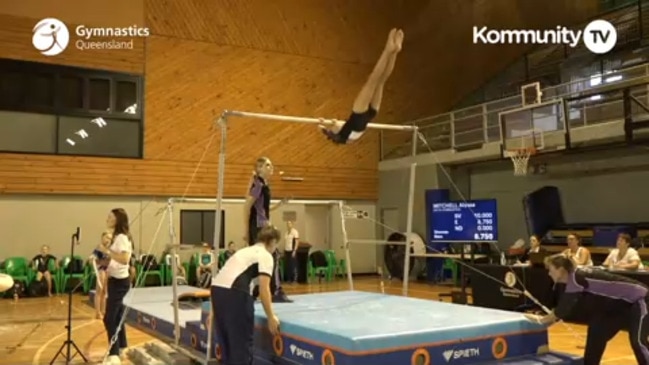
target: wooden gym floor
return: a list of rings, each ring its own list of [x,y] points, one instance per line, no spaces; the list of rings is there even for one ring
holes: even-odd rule
[[[50,298],[24,298],[15,303],[10,299],[0,300],[0,364],[49,364],[58,349],[64,342],[66,338],[65,322],[67,317],[67,296],[57,296]],[[73,339],[93,364],[99,361],[106,348],[107,341],[102,321],[94,319],[94,310],[87,304],[87,296],[75,295],[73,299]],[[553,349],[569,353],[582,354],[585,336],[585,327],[576,325],[566,325],[559,323],[550,328],[550,344]],[[627,332],[618,334],[609,344],[602,364],[613,365],[628,365],[635,362],[627,337]],[[307,286],[295,285],[287,286],[286,290],[289,294],[296,294],[328,291],[347,290],[346,280],[340,280],[333,283],[314,284]],[[448,288],[431,286],[419,283],[410,283],[410,296],[428,299],[437,300],[439,293],[448,291]],[[355,279],[355,289],[365,291],[380,291],[380,281],[376,278]],[[149,341],[152,337],[134,328],[127,328],[130,347]],[[401,295],[401,282],[385,282],[385,293]],[[57,363],[64,363],[63,357],[59,357]],[[74,362],[81,362],[77,356]]]

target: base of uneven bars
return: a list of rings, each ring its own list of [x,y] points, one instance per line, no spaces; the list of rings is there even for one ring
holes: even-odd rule
[[[470,294],[462,291],[451,291],[447,293],[439,293],[438,296],[439,298],[443,298],[445,297],[450,298],[452,303],[455,304],[459,304],[464,305],[468,304],[468,298]]]
[[[198,245],[184,244],[169,244],[165,247],[169,250],[170,250],[174,249],[182,251],[189,250],[197,250],[202,249],[202,246]]]
[[[359,239],[354,239],[352,240],[348,240],[347,243],[350,244],[358,244],[379,245],[404,245],[407,243],[403,241],[391,241],[381,240]]]

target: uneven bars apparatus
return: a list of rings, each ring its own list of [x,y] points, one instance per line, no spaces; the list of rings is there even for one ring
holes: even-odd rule
[[[238,117],[262,119],[297,123],[322,124],[319,118],[300,117],[248,112],[224,110],[217,121],[221,131],[221,140],[219,154],[216,205],[214,240],[219,243],[222,229],[221,215],[223,195],[223,186],[224,182],[227,133],[227,123],[228,117]],[[417,126],[398,125],[369,123],[367,129],[377,129],[403,131],[413,131],[412,150],[413,161],[410,166],[410,180],[408,204],[407,232],[408,238],[412,235],[414,196],[414,183],[416,164],[413,159],[416,154],[418,130]],[[210,325],[208,329],[208,337],[205,361],[206,365],[210,359],[213,331],[214,316],[210,307]],[[409,267],[410,249],[406,246],[403,289],[405,295],[407,296]],[[346,252],[348,275],[348,280],[352,285],[349,255],[349,244],[347,240],[343,215],[343,225],[344,243]],[[219,244],[215,243],[215,254],[216,258],[213,263],[212,270],[213,275],[217,274],[218,266]],[[339,208],[343,209],[343,202],[339,202]],[[174,337],[179,338],[179,332]],[[339,120],[336,124],[343,124]],[[174,299],[175,304],[178,299]]]
[[[175,258],[178,253],[178,249],[183,247],[182,245],[174,243],[176,238],[173,213],[174,211],[174,204],[181,203],[193,203],[214,204],[219,202],[214,198],[190,198],[172,197],[167,200],[167,206],[166,208],[168,216],[169,232],[169,243],[167,247],[170,248],[170,253],[172,257],[172,272],[174,273],[172,277],[173,308],[174,328],[174,346],[180,347],[179,305],[178,298],[177,280],[175,274],[177,271],[177,263]],[[309,205],[325,205],[338,204],[340,201],[322,200],[305,200],[297,199],[292,201],[293,203]],[[221,199],[221,203],[227,203],[231,204],[244,203],[245,199]],[[220,224],[221,215],[215,213],[215,232],[217,223]],[[218,268],[218,260],[219,248],[217,244],[217,253],[215,261]],[[276,203],[280,200],[274,200],[270,202]],[[219,243],[220,241],[220,232],[219,235]],[[200,247],[195,248],[200,250]]]

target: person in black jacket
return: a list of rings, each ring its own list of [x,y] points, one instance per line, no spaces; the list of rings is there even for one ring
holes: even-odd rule
[[[571,259],[563,255],[556,255],[546,258],[546,264],[550,276],[555,283],[565,284],[565,290],[561,293],[558,304],[551,313],[541,317],[526,315],[528,319],[545,324],[551,324],[557,321],[566,319],[578,312],[586,317],[588,326],[584,358],[584,365],[596,365],[600,363],[607,344],[620,330],[627,330],[629,334],[629,340],[638,365],[649,365],[649,321],[647,317],[647,306],[649,289],[642,283],[620,275],[616,275],[605,271],[587,268],[577,269]]]

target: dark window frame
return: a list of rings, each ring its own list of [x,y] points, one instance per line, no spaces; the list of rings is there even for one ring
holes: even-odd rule
[[[52,137],[58,141],[59,117],[76,117],[93,119],[99,117],[116,120],[138,123],[139,127],[138,154],[134,156],[108,156],[100,153],[86,154],[77,154],[61,153],[58,144],[54,155],[93,157],[144,159],[144,79],[143,75],[66,66],[35,62],[0,58],[0,74],[14,72],[30,77],[35,74],[46,75],[51,75],[53,80],[54,99],[51,106],[45,106],[29,105],[24,94],[28,92],[28,86],[25,87],[21,101],[13,105],[0,100],[0,110],[4,111],[30,113],[53,115],[57,117],[56,135]],[[89,85],[91,79],[105,79],[109,81],[109,111],[90,110],[89,105],[90,90]],[[136,114],[131,114],[115,110],[117,96],[116,91],[117,82],[129,82],[136,85],[136,102],[138,106]],[[82,108],[63,107],[62,96],[59,90],[63,88],[62,77],[71,77],[80,79],[82,83]],[[52,153],[31,152],[0,150],[0,153],[35,154],[50,154]]]
[[[216,209],[212,210],[206,209],[180,209],[180,229],[179,236],[182,241],[183,233],[183,215],[189,213],[200,213],[201,219],[201,238],[202,242],[206,242],[212,244],[214,248],[214,243],[207,239],[203,235],[203,224],[205,220],[205,214],[216,214]],[[225,221],[226,217],[225,210],[221,208],[221,228],[222,226],[220,241],[220,248],[225,249]],[[190,243],[180,241],[182,242],[179,243],[188,244]],[[194,245],[198,246],[202,243],[200,242]]]

